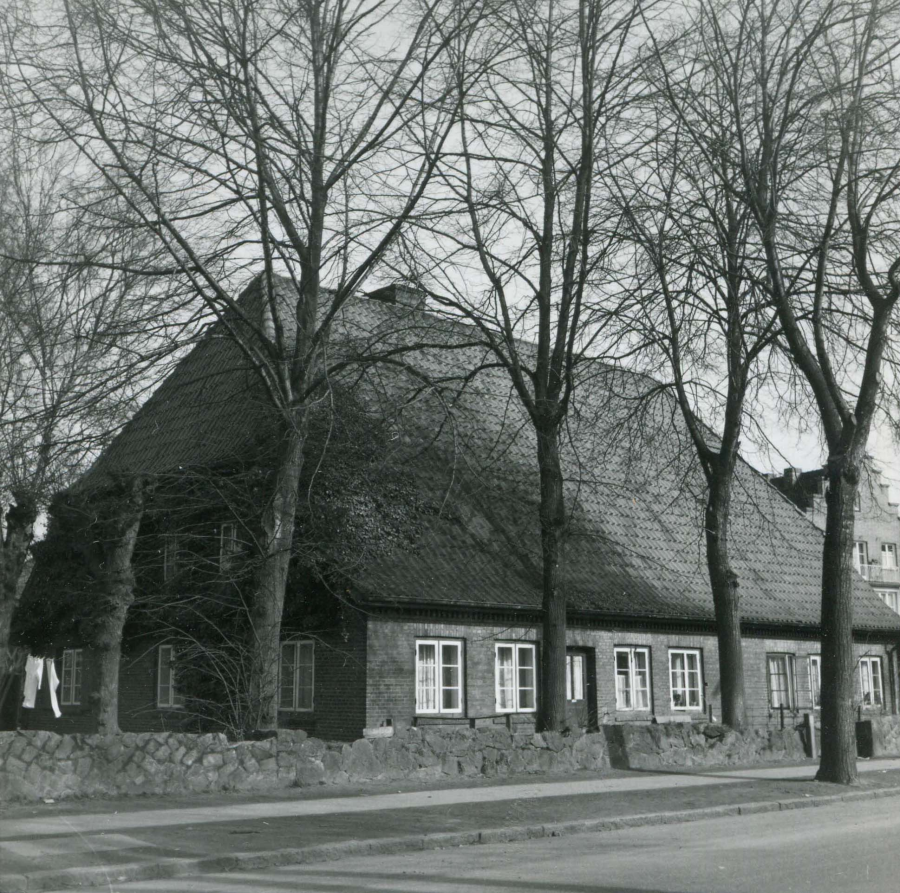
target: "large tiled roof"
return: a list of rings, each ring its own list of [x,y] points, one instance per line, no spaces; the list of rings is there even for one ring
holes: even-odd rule
[[[415,537],[370,558],[350,571],[351,589],[359,601],[412,605],[539,608],[541,598],[540,545],[536,498],[537,482],[535,437],[502,369],[485,370],[460,390],[421,386],[468,370],[484,357],[480,348],[462,346],[472,331],[429,314],[360,297],[348,303],[332,326],[333,353],[341,344],[417,338],[430,346],[405,355],[406,372],[380,372],[377,385],[356,385],[372,402],[401,394],[412,368],[418,374],[416,395],[396,417],[397,437],[385,461],[401,466],[418,493]],[[629,373],[598,368],[578,392],[562,447],[570,523],[564,574],[570,610],[626,619],[712,621],[714,613],[706,566],[702,518],[704,484],[677,412],[665,395],[645,399],[654,383]],[[90,471],[87,481],[99,482],[105,474],[124,471],[174,472],[183,467],[228,462],[251,448],[270,430],[260,389],[235,345],[214,328],[161,386]],[[744,620],[755,623],[812,627],[819,623],[822,534],[786,499],[746,463],[740,463],[735,487],[731,555],[739,579]],[[861,578],[854,591],[854,626],[861,630],[900,630],[900,617],[887,609]],[[449,351],[433,346],[440,342],[456,347]]]

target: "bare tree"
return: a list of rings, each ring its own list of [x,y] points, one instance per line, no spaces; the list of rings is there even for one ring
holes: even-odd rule
[[[898,8],[881,2],[812,5],[774,0],[768,3],[700,4],[695,20],[699,77],[706,79],[735,138],[734,164],[740,173],[739,198],[752,214],[765,265],[765,284],[778,315],[786,349],[808,385],[817,408],[828,452],[828,494],[822,582],[822,755],[818,778],[850,784],[856,779],[853,690],[852,616],[854,507],[871,426],[877,410],[894,396],[893,354],[894,308],[900,293],[900,248],[896,241],[900,179],[896,122],[900,110],[896,80]]]
[[[539,523],[541,540],[542,664],[539,722],[544,729],[562,729],[565,725],[566,610],[565,565],[567,506],[560,446],[581,365],[601,337],[590,294],[601,283],[609,245],[604,204],[599,198],[598,174],[615,163],[618,152],[611,132],[630,95],[626,66],[640,3],[599,0],[542,3],[531,0],[508,0],[485,23],[476,40],[454,47],[455,85],[462,117],[454,136],[454,150],[441,167],[440,186],[414,244],[409,244],[397,267],[431,293],[437,306],[472,323],[485,351],[485,365],[503,368],[534,432],[539,483]],[[491,66],[470,94],[468,87],[470,74],[487,58]]]
[[[446,45],[473,25],[482,4],[431,0],[409,5],[368,0],[240,0],[171,4],[156,0],[129,0],[114,4],[80,0],[63,0],[38,14],[21,7],[7,19],[7,72],[21,94],[105,176],[118,201],[167,252],[198,299],[235,341],[264,386],[280,449],[256,537],[261,556],[251,606],[252,682],[257,728],[276,726],[279,637],[310,404],[326,385],[331,369],[327,348],[329,325],[373,270],[414,211],[427,186],[455,116],[456,100],[439,71]],[[262,267],[261,301],[252,307],[235,299],[249,269]]]
[[[636,249],[633,264],[637,300],[619,310],[619,323],[631,331],[630,348],[641,353],[655,376],[670,384],[707,483],[704,524],[707,564],[717,624],[723,722],[740,731],[746,723],[739,579],[730,560],[730,516],[740,442],[748,424],[748,403],[761,386],[762,360],[777,331],[776,317],[760,281],[762,265],[750,211],[738,198],[744,190],[729,118],[720,114],[723,98],[714,78],[704,78],[698,90],[697,36],[692,24],[683,32],[649,40],[642,73],[650,86],[646,103],[629,116],[639,150],[610,176]]]
[[[175,343],[169,332],[178,312],[161,278],[151,282],[114,266],[129,266],[136,247],[130,233],[99,228],[69,203],[77,184],[64,157],[58,152],[28,144],[18,121],[11,119],[3,137],[4,171],[0,181],[0,532],[0,672],[8,665],[10,625],[21,594],[36,521],[56,490],[71,485],[134,410],[144,389],[161,373]],[[174,316],[163,320],[163,308]]]

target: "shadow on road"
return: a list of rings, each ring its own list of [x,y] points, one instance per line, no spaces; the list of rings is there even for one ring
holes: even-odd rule
[[[540,893],[678,893],[678,891],[616,886],[601,884],[577,884],[560,881],[538,882],[521,879],[471,878],[434,874],[411,873],[398,878],[397,874],[369,871],[354,871],[346,873],[346,883],[334,883],[338,878],[339,869],[308,869],[298,868],[282,885],[287,889],[298,890],[299,882],[319,877],[328,882],[321,890],[331,893],[407,893],[412,889],[422,890],[425,884],[440,889],[443,885],[453,890],[465,886],[484,891],[505,890],[540,891]],[[267,878],[267,884],[272,887],[277,885]],[[311,893],[315,889],[304,886]],[[403,886],[392,886],[399,882]]]

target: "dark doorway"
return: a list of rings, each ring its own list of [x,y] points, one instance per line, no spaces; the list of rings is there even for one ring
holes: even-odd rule
[[[595,686],[595,667],[594,650],[586,648],[568,648],[566,656],[566,681],[567,719],[569,727],[590,730],[597,729],[597,704]]]

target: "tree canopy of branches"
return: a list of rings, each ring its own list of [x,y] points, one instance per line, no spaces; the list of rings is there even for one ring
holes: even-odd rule
[[[785,347],[817,407],[828,452],[828,495],[822,583],[822,756],[819,778],[850,784],[856,776],[852,699],[853,671],[851,596],[853,574],[854,506],[871,425],[879,406],[896,405],[895,307],[900,291],[900,245],[896,242],[900,217],[900,147],[897,129],[900,95],[896,84],[898,7],[884,2],[811,4],[772,0],[766,3],[699,3],[692,25],[697,38],[690,70],[681,70],[682,87],[715,99],[711,114],[735,136],[729,147],[729,165],[738,173],[733,195],[751,215],[764,266],[764,284],[778,315]]]
[[[252,680],[257,728],[276,725],[279,636],[310,402],[325,389],[331,369],[326,348],[329,325],[351,294],[363,285],[420,201],[455,118],[457,101],[441,68],[448,43],[465,37],[480,14],[481,4],[435,0],[408,4],[363,0],[233,0],[176,4],[155,0],[128,0],[113,4],[91,0],[64,0],[14,9],[6,19],[7,76],[50,131],[61,132],[104,177],[116,196],[103,213],[128,212],[160,245],[202,305],[225,326],[259,376],[280,429],[277,469],[255,539],[262,553],[251,612]],[[234,301],[249,268],[262,269],[263,314],[255,316]],[[384,37],[393,28],[397,37],[387,50]]]
[[[739,730],[746,724],[739,580],[729,556],[732,495],[742,434],[751,426],[752,401],[766,381],[764,361],[777,331],[777,320],[764,289],[760,251],[749,208],[739,200],[743,186],[730,119],[721,115],[722,91],[714,78],[705,75],[695,50],[699,37],[692,22],[686,29],[654,35],[642,55],[642,77],[648,85],[645,101],[629,115],[637,151],[611,174],[611,188],[618,196],[633,252],[621,251],[623,266],[633,269],[635,300],[619,312],[617,323],[625,328],[624,339],[660,381],[670,384],[707,483],[705,514],[706,557],[717,622],[723,722]]]
[[[546,729],[562,729],[565,724],[565,653],[566,631],[565,554],[567,507],[560,448],[581,365],[599,336],[590,293],[602,286],[609,243],[604,201],[599,197],[599,174],[614,164],[619,153],[612,133],[631,93],[626,61],[631,54],[640,3],[599,0],[572,2],[509,0],[488,16],[474,38],[451,47],[455,89],[462,116],[440,170],[439,180],[415,239],[405,244],[397,264],[414,282],[427,287],[439,308],[472,322],[485,351],[485,365],[504,369],[535,433],[539,482],[543,615],[540,723]],[[471,75],[487,59],[492,61],[474,90],[469,89]]]
[[[144,389],[161,373],[174,343],[177,304],[161,279],[151,282],[127,270],[136,250],[144,251],[130,232],[105,228],[72,203],[77,183],[64,153],[28,143],[21,123],[13,119],[3,131],[4,168],[0,175],[0,523],[0,672],[7,664],[10,623],[24,584],[23,574],[39,513],[46,508],[54,492],[73,483],[133,411]]]

